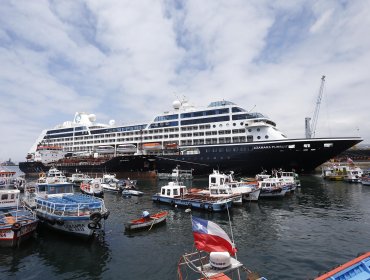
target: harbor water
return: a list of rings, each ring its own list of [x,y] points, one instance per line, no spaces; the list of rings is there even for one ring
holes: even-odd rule
[[[248,203],[230,210],[232,233],[238,250],[237,257],[246,267],[269,279],[313,279],[319,274],[347,261],[366,251],[370,251],[370,187],[357,184],[324,181],[319,175],[307,175],[299,177],[302,185],[294,194],[282,199],[261,200],[256,203]],[[104,199],[107,207],[111,213],[105,224],[105,235],[98,239],[88,242],[74,239],[42,229],[39,230],[36,237],[17,248],[0,248],[0,279],[162,279],[177,279],[177,264],[181,255],[193,250],[193,239],[189,212],[185,213],[184,208],[177,208],[152,202],[151,197],[166,181],[148,180],[138,180],[138,188],[146,194],[141,197],[125,198],[118,194],[106,193]],[[166,224],[135,233],[127,233],[124,229],[124,223],[140,216],[144,210],[154,213],[165,209],[170,211]],[[227,213],[209,213],[193,211],[192,215],[217,222],[231,236]],[[196,178],[187,185],[194,187],[207,187],[208,178]]]

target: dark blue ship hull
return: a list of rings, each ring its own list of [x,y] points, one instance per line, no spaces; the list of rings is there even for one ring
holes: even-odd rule
[[[145,172],[152,171],[165,172],[169,172],[178,165],[183,169],[194,169],[193,174],[198,175],[209,174],[215,169],[226,171],[233,171],[237,174],[253,175],[264,170],[270,170],[274,168],[281,168],[285,170],[294,170],[299,173],[307,173],[311,172],[320,165],[336,156],[362,141],[361,138],[355,137],[353,138],[332,138],[298,139],[260,142],[227,144],[221,144],[183,147],[178,153],[155,155],[150,155],[120,156],[111,158],[99,164],[82,159],[78,162],[69,163],[65,162],[56,162],[52,164],[45,165],[39,162],[21,162],[18,167],[26,174],[36,174],[42,171],[46,171],[53,166],[67,173],[74,173],[77,171],[89,173],[100,172],[98,173],[110,172],[114,172],[118,174]],[[193,152],[186,152],[187,148]]]

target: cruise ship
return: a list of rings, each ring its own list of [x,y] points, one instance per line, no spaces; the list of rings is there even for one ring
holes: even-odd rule
[[[139,172],[169,172],[178,165],[183,169],[194,169],[193,174],[209,174],[214,169],[225,171],[232,170],[237,174],[254,174],[274,168],[281,168],[288,171],[293,169],[297,172],[310,172],[323,163],[362,141],[361,137],[310,138],[290,139],[278,129],[275,122],[261,113],[249,112],[232,102],[223,100],[210,103],[207,107],[194,107],[185,100],[175,100],[172,109],[156,116],[150,122],[127,125],[117,125],[113,120],[106,124],[97,123],[95,115],[77,111],[72,122],[68,121],[51,129],[44,130],[32,146],[24,162],[19,163],[20,169],[27,174],[46,171],[53,166],[66,172],[113,172],[118,173]]]

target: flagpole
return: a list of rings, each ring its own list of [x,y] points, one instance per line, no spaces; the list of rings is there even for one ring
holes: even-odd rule
[[[228,216],[229,224],[231,235],[232,240],[233,244],[233,248],[235,249],[235,243],[234,239],[233,232],[231,224],[231,220],[230,217],[228,204],[226,203],[227,212]],[[235,251],[235,259],[237,259],[237,255]]]

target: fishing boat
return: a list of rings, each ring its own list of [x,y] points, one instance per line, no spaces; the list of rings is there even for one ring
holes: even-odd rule
[[[213,212],[228,211],[226,210],[232,207],[233,197],[220,197],[212,196],[208,193],[202,193],[198,190],[194,192],[188,191],[186,186],[181,182],[175,181],[171,181],[166,185],[161,187],[160,192],[153,195],[152,200],[159,203],[165,203],[169,204],[174,207],[180,206],[184,207],[191,208]]]
[[[288,193],[290,193],[292,189],[292,185],[288,184],[287,184],[278,178],[274,177],[270,177],[272,178],[266,178],[261,181],[259,181],[259,184],[261,189],[259,198],[266,198],[283,197]]]
[[[26,205],[31,208],[39,219],[42,225],[54,230],[79,237],[88,238],[96,234],[100,234],[104,229],[104,221],[109,217],[109,212],[106,208],[103,199],[89,195],[81,194],[74,194],[73,183],[63,182],[58,183],[41,183],[26,187],[23,200]]]
[[[189,180],[193,178],[193,169],[187,169],[189,170],[181,169],[180,170],[179,165],[177,165],[172,171],[172,173],[157,173],[157,178],[163,180],[163,179],[178,180]]]
[[[116,174],[103,174],[103,176],[104,177],[100,178],[101,185],[103,189],[103,191],[118,193],[122,192],[122,187],[119,182],[120,181],[116,178]]]
[[[79,173],[75,173],[71,174],[71,176],[67,178],[68,182],[70,182],[76,185],[78,185],[82,183],[84,181],[90,178],[89,177],[87,174],[86,174],[78,172]]]
[[[2,189],[0,192],[0,247],[10,247],[19,246],[23,242],[29,239],[37,229],[38,221],[36,217],[33,212],[20,205],[20,191],[16,189]]]
[[[54,183],[63,182],[67,182],[67,178],[62,171],[61,171],[56,168],[53,167],[49,169],[44,179],[45,183]],[[43,180],[43,178],[42,177],[39,177],[41,183]],[[41,173],[41,176],[42,176],[43,173]]]
[[[217,190],[220,186],[224,186],[229,188],[231,193],[235,195],[240,194],[243,201],[257,201],[259,197],[261,189],[260,190],[259,184],[255,181],[251,182],[237,181],[235,180],[233,171],[227,174],[221,173],[217,170],[214,170],[212,174],[209,175],[209,190],[214,193],[216,192],[220,193],[220,189],[218,192]]]
[[[80,187],[81,192],[85,194],[99,197],[103,197],[104,195],[103,188],[99,179],[95,179],[89,178],[90,179],[85,179],[85,180],[81,182]]]
[[[168,211],[165,211],[159,212],[155,214],[150,214],[149,212],[145,211],[144,211],[141,218],[133,220],[125,224],[125,229],[129,231],[134,230],[138,230],[145,229],[149,228],[149,231],[153,226],[161,224],[165,222],[168,215]]]
[[[243,279],[256,280],[266,280],[266,278],[258,276],[258,274],[250,270],[242,263],[237,259],[236,254],[237,251],[234,243],[227,234],[220,226],[213,222],[192,216],[192,226],[194,241],[195,251],[185,254],[181,256],[177,266],[177,279],[181,280],[186,279],[235,279],[239,280]]]
[[[127,125],[118,125],[114,122],[106,123],[97,123],[95,115],[84,112],[76,112],[72,121],[67,121],[52,128],[43,130],[29,150],[27,160],[19,163],[19,167],[25,174],[45,172],[52,166],[70,173],[74,173],[77,165],[80,172],[117,172],[157,171],[161,173],[171,173],[174,165],[180,164],[184,170],[194,169],[194,174],[210,174],[214,169],[229,170],[242,174],[256,174],[263,168],[271,169],[278,166],[285,170],[294,169],[298,172],[314,171],[316,167],[362,141],[359,137],[288,138],[285,133],[279,130],[275,122],[264,114],[247,110],[231,101],[219,100],[212,102],[207,106],[197,107],[184,99],[174,101],[171,108],[162,113],[155,115],[151,121]],[[35,155],[41,145],[46,146],[52,145],[61,147],[64,153],[76,156],[39,159]],[[137,152],[122,154],[122,145],[133,145],[137,147]],[[86,135],[93,138],[86,141]]]
[[[144,195],[144,192],[137,190],[135,186],[126,186],[122,188],[122,195],[125,196],[140,196]]]
[[[322,275],[314,279],[316,280],[354,280],[363,280],[370,279],[370,252],[367,252],[357,257],[352,260],[345,263]]]

